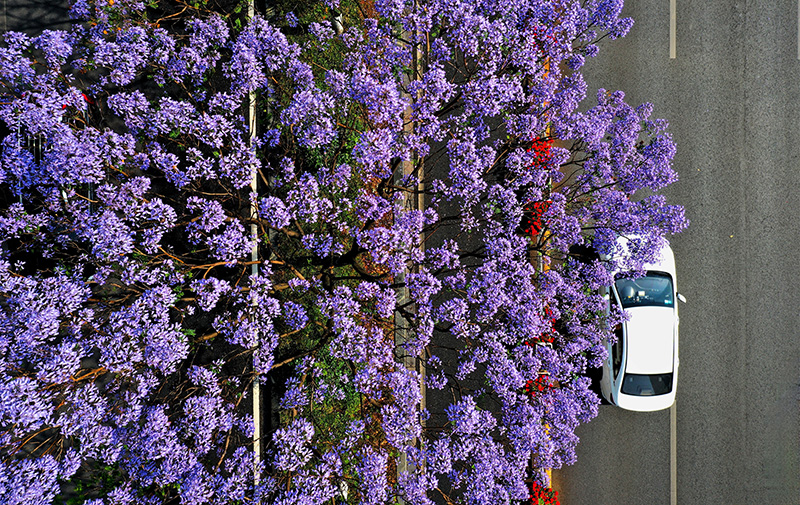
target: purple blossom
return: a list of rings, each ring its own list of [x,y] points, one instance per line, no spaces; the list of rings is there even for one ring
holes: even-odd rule
[[[218,15],[213,15],[205,19],[193,19],[188,22],[191,33],[189,43],[181,48],[177,56],[177,61],[171,63],[171,69],[179,75],[192,75],[195,84],[200,84],[202,75],[215,67],[221,55],[217,49],[228,41],[229,33],[226,22]]]
[[[309,319],[305,309],[300,305],[294,302],[288,301],[283,304],[284,317],[289,327],[294,330],[300,330],[308,324]]]
[[[230,144],[230,149],[227,153],[220,157],[219,164],[219,175],[230,180],[231,183],[237,188],[242,188],[250,183],[252,173],[260,168],[260,162],[253,149],[240,139],[234,139]]]
[[[207,232],[211,232],[223,225],[227,218],[221,204],[215,200],[209,200],[193,196],[187,200],[187,209],[198,214],[199,220],[192,223],[188,228],[191,235],[197,238],[199,235],[198,231]]]
[[[141,199],[151,187],[151,182],[148,178],[142,177],[136,177],[118,186],[114,186],[107,184],[98,187],[96,191],[97,195],[106,206],[114,210],[122,210],[128,205],[131,200]]]
[[[80,233],[92,244],[92,252],[98,259],[107,260],[128,254],[133,250],[134,244],[133,234],[129,227],[119,218],[115,214],[105,210],[103,213],[92,217],[93,218]]]
[[[67,381],[71,376],[79,371],[81,364],[82,355],[77,344],[71,341],[64,341],[48,356],[46,352],[41,353],[40,358],[40,364],[37,374],[37,379],[51,383],[62,383]]]
[[[96,47],[94,57],[96,63],[111,69],[109,76],[110,82],[118,86],[123,86],[130,83],[145,65],[150,52],[148,37],[143,28],[133,27],[127,30],[120,31],[116,37],[107,38],[96,35],[93,40]]]
[[[31,82],[35,74],[34,65],[27,59],[21,55],[30,47],[31,41],[29,37],[21,33],[12,31],[5,34],[4,37],[6,43],[6,47],[0,48],[0,61],[2,64],[0,67],[0,76],[6,82],[14,83],[20,85]],[[56,50],[55,54],[62,50]]]
[[[34,45],[44,52],[46,61],[50,67],[57,69],[66,63],[67,59],[72,53],[73,49],[69,39],[69,35],[67,32],[46,30],[33,40]]]
[[[364,451],[359,467],[362,480],[363,492],[364,497],[362,502],[369,505],[385,503],[389,496],[389,487],[387,477],[388,466],[387,468],[388,459],[387,454],[375,450],[368,446]]]
[[[226,433],[230,431],[233,425],[233,420],[231,415],[219,394],[211,394],[188,398],[183,404],[182,430],[194,443],[196,449],[200,454],[210,452],[215,443],[214,436],[219,433]]]
[[[0,462],[0,474],[6,477],[0,481],[0,498],[5,503],[16,505],[30,504],[35,505],[45,505],[52,502],[59,490],[58,479],[59,474],[57,462],[50,454],[37,459],[30,459],[12,460],[8,462]]]
[[[291,223],[293,218],[291,213],[281,199],[270,195],[269,197],[262,199],[259,205],[259,214],[266,220],[268,225],[274,228],[285,228]]]
[[[301,243],[305,248],[322,258],[328,257],[332,253],[333,243],[333,238],[330,236],[318,236],[315,234],[309,234],[304,236]]]
[[[388,161],[398,154],[398,148],[394,133],[389,129],[374,131],[368,131],[362,134],[354,149],[354,157],[359,164],[363,165],[367,172],[362,176],[366,178],[373,177],[386,177],[390,174],[390,169]]]
[[[403,448],[415,438],[421,436],[418,407],[421,401],[420,385],[422,380],[417,373],[403,368],[388,375],[388,383],[394,393],[395,402],[384,406],[381,410],[387,441],[397,448]]]
[[[118,370],[122,372],[130,372],[135,363],[145,363],[166,374],[172,373],[180,362],[187,357],[188,345],[185,335],[180,331],[178,325],[170,321],[168,309],[174,304],[174,295],[166,286],[160,286],[144,292],[140,298],[129,307],[124,308],[111,314],[108,324],[108,334],[115,337],[111,339],[98,339],[94,344],[100,349],[102,365],[111,370]]]
[[[310,283],[308,280],[297,278],[293,278],[288,281],[288,285],[293,289],[297,290],[300,292],[304,292],[310,288]]]
[[[112,111],[124,120],[126,125],[133,133],[151,127],[148,119],[151,115],[150,105],[143,93],[137,90],[128,93],[124,92],[115,94],[109,97],[107,102]]]
[[[250,252],[253,246],[253,242],[251,238],[247,236],[244,226],[238,221],[230,221],[221,234],[209,235],[207,242],[212,252],[212,256],[216,259],[221,261],[225,261],[227,265],[232,266],[240,259]]]
[[[9,271],[8,263],[1,263],[0,268],[0,285],[7,294],[6,305],[0,316],[0,349],[19,366],[23,366],[23,361],[37,356],[44,360],[47,354],[37,352],[40,350],[45,351],[48,344],[55,343],[62,322],[69,320],[70,316],[78,310],[89,295],[89,290],[83,283],[62,275],[41,279],[15,275]]]
[[[298,132],[298,142],[305,147],[313,148],[328,144],[336,138],[336,132],[330,113],[333,106],[333,101],[329,95],[319,90],[313,89],[307,89],[298,92],[289,106],[282,112],[281,117],[282,122],[295,128]]]
[[[54,395],[46,391],[40,390],[35,380],[24,377],[6,378],[0,384],[0,405],[2,409],[0,413],[4,425],[16,425],[16,429],[21,433],[25,430],[39,430],[42,426],[51,424],[53,414],[50,402]]]
[[[62,435],[69,437],[81,436],[82,442],[78,451],[82,458],[102,458],[102,449],[110,443],[113,435],[111,427],[106,424],[105,414],[109,408],[107,398],[103,397],[95,384],[89,384],[82,387],[71,390],[66,402],[67,408],[60,412],[57,421]]]
[[[335,35],[335,33],[330,24],[323,24],[315,22],[311,22],[309,26],[309,31],[311,35],[315,37],[322,47],[326,47],[328,43]]]
[[[315,432],[313,425],[305,419],[299,418],[290,423],[285,429],[280,429],[276,431],[273,437],[273,441],[275,445],[275,450],[274,463],[279,470],[287,471],[296,470],[304,466],[312,458],[312,453],[308,445],[311,441]]]
[[[212,277],[193,280],[190,285],[191,289],[197,294],[197,304],[203,311],[208,312],[214,309],[221,297],[231,291],[231,285],[226,281]]]

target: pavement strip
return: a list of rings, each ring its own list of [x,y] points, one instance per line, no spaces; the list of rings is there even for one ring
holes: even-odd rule
[[[670,411],[670,505],[677,505],[677,431],[676,427],[677,423],[677,408],[676,410],[677,400],[676,400],[669,409]]]
[[[670,0],[670,12],[669,35],[669,45],[670,59],[676,59],[676,25],[677,11],[676,4],[677,0]],[[800,60],[800,43],[799,41],[798,50],[798,57]],[[800,2],[799,4],[799,10],[800,8]]]

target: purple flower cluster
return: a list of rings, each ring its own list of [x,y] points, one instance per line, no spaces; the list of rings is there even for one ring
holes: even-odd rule
[[[215,259],[226,262],[227,266],[232,266],[241,258],[245,256],[253,248],[253,240],[248,235],[244,227],[240,221],[231,221],[221,233],[209,236],[206,241],[211,251],[211,255]]]
[[[0,473],[6,477],[0,482],[0,498],[3,502],[16,505],[27,504],[46,505],[52,502],[59,490],[58,483],[59,473],[58,462],[50,455],[34,460],[27,459],[0,462]]]
[[[210,277],[205,279],[198,279],[191,282],[190,286],[197,295],[197,303],[201,310],[208,312],[214,309],[221,297],[231,291],[231,286],[227,281],[218,279],[214,277]]]
[[[312,451],[308,446],[314,434],[314,429],[313,424],[304,419],[297,419],[284,429],[280,429],[276,431],[273,437],[275,448],[274,464],[278,470],[285,471],[298,470],[307,464],[310,460],[312,456]]]
[[[283,304],[284,317],[289,327],[295,330],[302,329],[308,323],[309,319],[305,309],[300,305],[292,301],[288,301]]]

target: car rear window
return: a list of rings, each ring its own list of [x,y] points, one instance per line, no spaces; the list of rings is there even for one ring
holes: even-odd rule
[[[674,305],[672,280],[669,274],[659,272],[649,271],[644,277],[632,278],[628,278],[618,274],[615,284],[623,308],[630,308],[642,306],[658,306],[673,307]]]
[[[669,393],[672,389],[673,373],[650,375],[626,373],[623,379],[622,389],[621,390],[623,394],[638,396],[654,396]]]

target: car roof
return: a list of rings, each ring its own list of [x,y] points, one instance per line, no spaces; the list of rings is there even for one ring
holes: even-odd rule
[[[626,324],[626,362],[625,369],[626,373],[645,374],[651,375],[672,372],[674,367],[675,314],[673,307],[651,306],[645,306],[626,309],[630,318]]]

